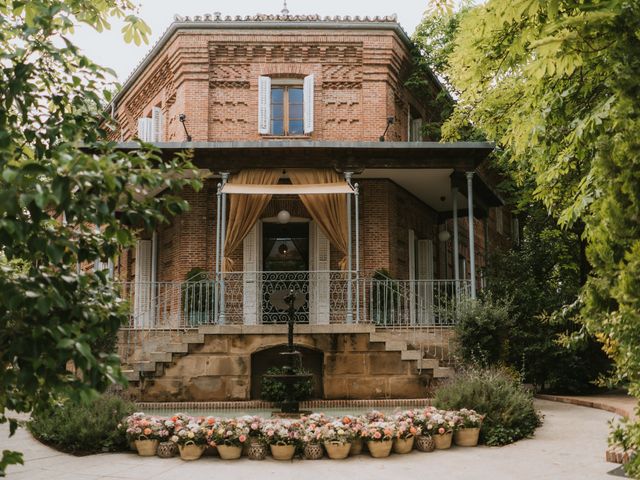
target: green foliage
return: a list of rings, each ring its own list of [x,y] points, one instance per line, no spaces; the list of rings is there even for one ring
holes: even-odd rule
[[[506,0],[490,0],[473,9],[462,19],[449,73],[459,93],[459,103],[451,120],[444,128],[448,139],[456,138],[458,128],[471,122],[504,149],[514,178],[521,184],[532,184],[534,198],[539,199],[563,227],[569,228],[581,222],[585,225],[582,236],[587,242],[587,257],[592,269],[581,295],[581,322],[604,343],[607,352],[615,361],[618,380],[627,382],[633,396],[640,396],[640,177],[636,174],[640,169],[640,139],[637,134],[640,127],[640,99],[638,85],[640,70],[640,3],[632,1],[580,2],[554,1],[513,2]],[[629,470],[640,470],[640,457],[634,457]],[[628,427],[640,431],[640,423]]]
[[[146,146],[135,152],[116,151],[106,137],[114,127],[113,120],[101,114],[113,88],[108,72],[83,55],[66,36],[76,24],[85,24],[99,31],[109,27],[109,18],[124,18],[126,34],[142,42],[148,35],[148,27],[130,13],[134,5],[127,0],[38,0],[28,1],[0,1],[0,51],[3,57],[0,78],[0,248],[4,256],[0,268],[0,423],[7,422],[6,412],[32,412],[36,416],[59,397],[88,401],[110,384],[126,382],[119,370],[119,358],[113,353],[112,342],[100,341],[112,337],[127,317],[127,307],[118,296],[104,272],[78,272],[77,265],[111,258],[132,245],[139,229],[153,227],[187,208],[186,202],[173,194],[186,184],[198,188],[201,182],[182,180],[181,172],[194,169],[184,156],[168,160]],[[0,462],[0,476],[6,465],[19,457],[6,452]],[[150,198],[143,193],[165,188],[166,195]],[[66,364],[72,360],[79,374],[68,372]]]
[[[269,378],[265,376],[262,380],[261,398],[265,400],[275,402],[283,402],[286,398],[286,387],[284,383],[273,378]],[[313,392],[313,378],[307,378],[294,385],[294,399],[300,401],[310,399]],[[286,373],[284,367],[271,367],[266,371],[265,375],[278,375]],[[310,374],[310,372],[302,368],[297,368],[293,370],[295,374]]]
[[[125,450],[129,447],[126,437],[118,426],[123,418],[135,412],[135,405],[116,396],[104,395],[88,403],[67,400],[47,410],[34,415],[32,421],[27,425],[34,436],[44,443],[64,452],[79,454],[83,454]]]
[[[459,373],[452,379],[437,389],[435,393],[433,402],[435,406],[442,409],[457,410],[463,408],[470,408],[485,416],[481,429],[481,441],[489,445],[504,445],[533,435],[536,428],[541,425],[542,418],[534,407],[532,394],[523,388],[517,375],[508,370],[496,368],[484,368],[472,366]]]

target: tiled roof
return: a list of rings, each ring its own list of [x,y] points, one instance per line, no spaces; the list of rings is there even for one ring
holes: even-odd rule
[[[192,17],[176,15],[174,17],[174,22],[276,22],[307,22],[336,23],[341,22],[345,23],[366,22],[383,23],[381,22],[397,23],[397,15],[383,16],[376,16],[372,17],[368,16],[335,16],[305,15],[259,14],[248,16],[223,16],[219,11],[212,14],[197,15]]]

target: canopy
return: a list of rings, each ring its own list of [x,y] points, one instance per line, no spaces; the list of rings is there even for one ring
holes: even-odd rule
[[[226,183],[222,189],[222,193],[229,194],[260,195],[278,195],[287,194],[304,195],[327,194],[345,194],[354,193],[352,187],[346,182],[340,182],[336,183],[310,184],[295,185],[291,184],[260,185],[254,184],[240,184]]]

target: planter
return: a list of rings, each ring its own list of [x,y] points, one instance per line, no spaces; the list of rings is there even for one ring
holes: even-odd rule
[[[413,449],[415,438],[413,435],[404,439],[398,438],[394,439],[393,444],[393,452],[399,454],[405,454],[410,453]]]
[[[348,458],[351,447],[351,442],[344,443],[340,442],[324,442],[324,446],[327,452],[328,457],[332,459],[343,459]]]
[[[441,450],[444,449],[448,449],[451,447],[453,434],[452,431],[444,434],[437,434],[433,436],[434,441],[435,445],[435,449]]]
[[[159,444],[159,440],[153,440],[145,439],[143,440],[136,440],[135,444],[137,451],[140,456],[155,456]]]
[[[246,440],[242,446],[242,456],[248,456],[251,445],[251,441],[250,440]]]
[[[367,441],[367,447],[370,453],[373,458],[382,458],[387,457],[390,455],[393,444],[393,440],[387,440],[383,441]]]
[[[291,460],[295,453],[295,445],[277,444],[271,444],[270,446],[271,454],[275,460]]]
[[[480,430],[479,426],[474,428],[463,428],[455,432],[453,438],[456,445],[466,447],[474,447],[478,445]]]
[[[420,435],[416,438],[415,443],[416,449],[422,452],[433,452],[435,448],[435,440],[430,436]]]
[[[323,448],[321,444],[317,443],[307,443],[304,448],[304,458],[308,460],[317,460],[322,458],[324,454]]]
[[[163,458],[171,458],[175,456],[178,452],[177,446],[174,442],[168,441],[166,442],[161,442],[158,447],[157,452],[158,457]]]
[[[221,444],[223,445],[217,445],[219,455],[222,460],[232,460],[239,459],[242,454],[242,446],[227,445]]]
[[[364,444],[363,440],[361,437],[357,438],[352,441],[350,450],[349,455],[352,456],[359,455],[362,453]]]
[[[250,444],[247,456],[251,460],[264,460],[267,454],[267,450],[266,445],[262,442],[258,440],[252,440]]]
[[[192,442],[184,445],[179,445],[179,450],[181,459],[187,461],[191,461],[196,460],[200,458],[204,452],[206,445],[197,445]]]

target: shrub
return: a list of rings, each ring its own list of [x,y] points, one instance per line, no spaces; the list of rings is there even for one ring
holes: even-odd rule
[[[285,374],[284,367],[271,367],[266,372],[262,380],[262,390],[261,395],[262,399],[279,403],[285,400],[286,392],[286,385],[282,382],[268,377],[268,375],[272,375]],[[294,400],[301,401],[311,398],[313,391],[313,378],[307,378],[297,383],[294,387]],[[310,372],[302,368],[298,368],[293,371],[297,374],[310,374]]]
[[[118,428],[118,424],[127,416],[135,411],[134,404],[112,395],[103,395],[87,404],[82,404],[67,400],[49,410],[33,415],[33,419],[29,424],[29,429],[35,437],[44,443],[64,452],[80,454],[125,450],[128,446],[123,430]]]
[[[489,445],[505,445],[533,435],[534,431],[541,423],[541,417],[534,407],[532,394],[524,389],[520,382],[517,374],[502,368],[482,368],[475,366],[467,368],[436,390],[434,398],[434,405],[440,409],[457,410],[464,408],[472,409],[485,416],[481,430],[481,441]]]

